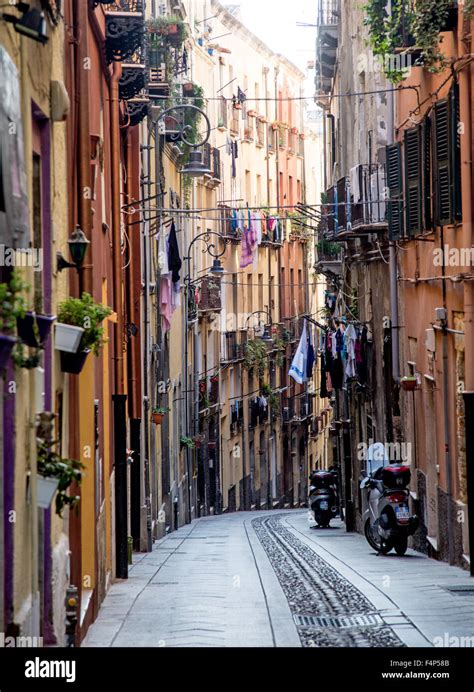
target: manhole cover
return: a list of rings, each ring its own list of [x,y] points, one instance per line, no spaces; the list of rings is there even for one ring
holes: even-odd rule
[[[469,585],[457,585],[441,587],[445,590],[456,595],[474,596],[474,583]]]
[[[301,627],[328,628],[348,628],[365,627],[380,626],[384,624],[383,620],[379,614],[367,614],[347,616],[323,616],[301,615],[295,615],[294,618],[297,625]]]

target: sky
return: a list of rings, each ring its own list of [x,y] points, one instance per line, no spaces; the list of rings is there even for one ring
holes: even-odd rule
[[[315,59],[315,45],[316,27],[296,27],[296,22],[316,23],[316,11],[317,3],[311,0],[235,0],[234,4],[240,4],[243,23],[273,50],[284,55],[297,65],[306,74],[307,61]],[[231,4],[224,0],[222,4]],[[314,76],[314,72],[309,75]]]

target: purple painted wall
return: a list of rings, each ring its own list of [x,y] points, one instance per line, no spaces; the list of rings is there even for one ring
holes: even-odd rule
[[[43,290],[43,302],[45,313],[50,315],[52,302],[52,258],[51,247],[52,235],[51,196],[51,128],[50,121],[46,118],[37,105],[33,103],[32,108],[33,126],[37,128],[40,136],[41,152],[42,235],[43,247],[43,270],[42,274]],[[43,575],[44,579],[43,608],[44,615],[43,630],[44,643],[47,645],[56,643],[52,619],[52,561],[51,538],[51,509],[38,511],[44,511]],[[44,357],[45,381],[45,410],[50,411],[54,410],[52,386],[52,366],[53,350],[52,331],[45,346]]]

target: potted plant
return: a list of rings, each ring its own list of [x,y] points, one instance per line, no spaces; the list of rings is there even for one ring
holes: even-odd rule
[[[41,314],[31,311],[27,311],[24,316],[17,316],[17,332],[20,339],[25,345],[33,348],[37,348],[43,345],[49,336],[53,324],[56,319],[56,315],[49,315]]]
[[[201,447],[203,440],[203,436],[199,434],[192,437],[192,438],[194,445],[195,448],[198,449]]]
[[[191,449],[195,449],[195,444],[193,438],[186,436],[181,436],[180,439],[180,445],[181,449],[187,448]]]
[[[79,374],[81,371],[91,350],[97,357],[100,353],[103,345],[106,341],[104,337],[104,329],[101,325],[104,319],[112,313],[112,309],[94,301],[91,295],[84,292],[81,298],[69,298],[58,306],[58,322],[56,326],[56,349],[61,351],[61,368],[64,373]],[[77,331],[76,335],[70,331],[70,337],[67,341],[68,329]],[[58,343],[58,326],[59,328],[59,346]]]
[[[13,271],[9,283],[0,283],[0,370],[3,370],[7,363],[17,339],[15,333],[18,317],[23,317],[25,313],[25,300],[20,296],[21,291],[28,289],[28,286],[15,271]]]
[[[207,50],[208,53],[211,57],[214,53],[214,48],[210,47],[208,47]],[[241,109],[241,106],[240,107]]]
[[[159,425],[161,424],[165,414],[169,412],[169,408],[165,407],[154,407],[152,410],[152,420],[155,425]]]
[[[405,376],[401,378],[401,384],[404,391],[413,391],[416,389],[417,385],[417,377],[415,376]]]
[[[56,443],[37,438],[37,496],[38,506],[45,509],[49,507],[56,491],[56,512],[60,517],[65,506],[74,507],[80,498],[76,496],[70,496],[67,491],[70,485],[74,482],[80,484],[84,467],[79,461],[63,458],[53,450]]]

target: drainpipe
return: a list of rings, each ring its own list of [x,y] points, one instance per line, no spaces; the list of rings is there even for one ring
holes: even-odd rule
[[[75,2],[74,7],[75,26],[80,38],[78,42],[76,68],[79,91],[77,95],[78,103],[78,115],[79,125],[77,129],[78,143],[78,222],[87,238],[92,241],[91,195],[85,194],[85,190],[91,190],[91,167],[90,126],[89,113],[90,113],[88,73],[83,67],[90,56],[87,40],[87,31],[80,29],[88,26],[88,8],[86,2]],[[92,295],[92,260],[89,265],[84,265],[79,273],[79,293],[86,291]]]
[[[399,323],[398,300],[397,267],[396,246],[395,241],[389,241],[389,270],[390,292],[391,332],[392,362],[392,375],[394,382],[398,385],[400,378],[399,349]],[[393,143],[393,139],[395,116],[395,96],[394,92],[389,92],[388,97],[387,122],[388,144]]]
[[[474,469],[471,461],[474,457],[474,356],[473,352],[474,336],[474,281],[464,281],[464,324],[465,372],[465,390],[463,394],[465,405],[465,411],[467,494],[469,538],[470,574],[474,577]],[[473,183],[472,176],[472,134],[471,123],[472,101],[472,85],[473,73],[472,62],[459,72],[460,118],[464,125],[464,133],[463,138],[468,144],[470,148],[465,154],[467,160],[461,163],[461,182],[464,193],[462,197],[463,219],[463,247],[467,248],[472,247],[474,242],[472,220],[473,211],[472,206]],[[470,267],[465,269],[470,272]]]
[[[122,65],[115,61],[110,84],[110,122],[111,144],[111,190],[113,254],[113,289],[116,318],[114,325],[114,393],[112,397],[113,403],[115,487],[115,528],[116,550],[116,578],[128,578],[128,504],[127,481],[127,461],[126,396],[124,392],[123,351],[122,277],[121,230],[120,148],[119,95],[119,83],[122,73]]]

